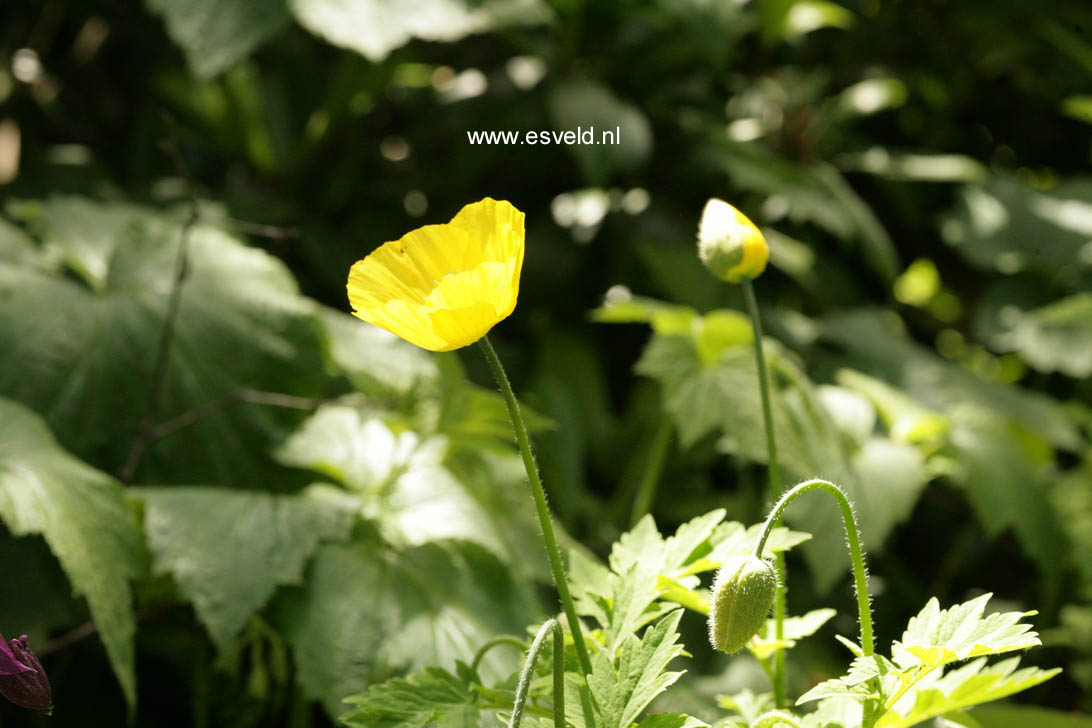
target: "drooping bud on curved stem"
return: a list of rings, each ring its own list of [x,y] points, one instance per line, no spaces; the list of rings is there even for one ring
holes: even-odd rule
[[[553,633],[553,653],[554,661],[553,678],[554,700],[553,711],[555,728],[565,728],[564,707],[564,642],[562,628],[556,619],[552,618],[542,625],[531,644],[519,678],[512,715],[508,724],[509,728],[519,728],[524,714],[528,692],[540,651],[548,634]]]
[[[755,551],[755,556],[759,558],[774,526],[787,506],[797,497],[812,490],[822,490],[834,497],[840,508],[847,537],[853,569],[858,605],[861,635],[861,646],[865,656],[870,656],[874,654],[873,638],[869,596],[863,551],[861,547],[858,525],[851,505],[846,495],[836,484],[820,479],[812,479],[798,484],[785,493],[774,506],[767,518]]]
[[[777,573],[771,563],[749,554],[730,558],[719,569],[714,582],[708,623],[711,643],[715,649],[731,654],[740,650],[764,625],[773,603],[778,585]]]

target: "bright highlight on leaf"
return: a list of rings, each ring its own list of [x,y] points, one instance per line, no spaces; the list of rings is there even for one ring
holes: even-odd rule
[[[487,198],[464,207],[448,224],[423,226],[396,241],[388,242],[351,267],[347,287],[349,299],[356,317],[381,327],[418,346],[434,351],[450,351],[476,342],[515,308],[524,254],[524,214],[508,202]]]

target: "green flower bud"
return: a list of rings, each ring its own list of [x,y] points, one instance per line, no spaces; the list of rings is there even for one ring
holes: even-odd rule
[[[764,271],[769,257],[768,245],[763,235],[745,215],[728,203],[713,197],[707,203],[703,211],[699,227],[698,240],[698,253],[704,265],[716,276],[727,282],[736,283],[746,279],[754,279]]]
[[[778,582],[776,572],[771,563],[749,554],[731,558],[722,565],[715,578],[709,620],[710,641],[714,648],[729,654],[737,652],[763,627],[774,600]]]

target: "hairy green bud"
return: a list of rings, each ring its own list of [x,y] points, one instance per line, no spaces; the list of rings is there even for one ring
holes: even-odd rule
[[[714,648],[729,654],[739,651],[763,626],[773,603],[778,583],[776,572],[771,563],[749,554],[731,558],[722,565],[715,578],[709,620],[710,641]]]

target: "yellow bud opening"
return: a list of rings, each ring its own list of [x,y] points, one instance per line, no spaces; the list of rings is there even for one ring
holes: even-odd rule
[[[698,253],[704,265],[715,275],[726,282],[737,283],[745,279],[754,279],[764,271],[769,257],[769,248],[764,236],[751,220],[729,203],[712,197],[705,205],[699,226],[698,239]]]

